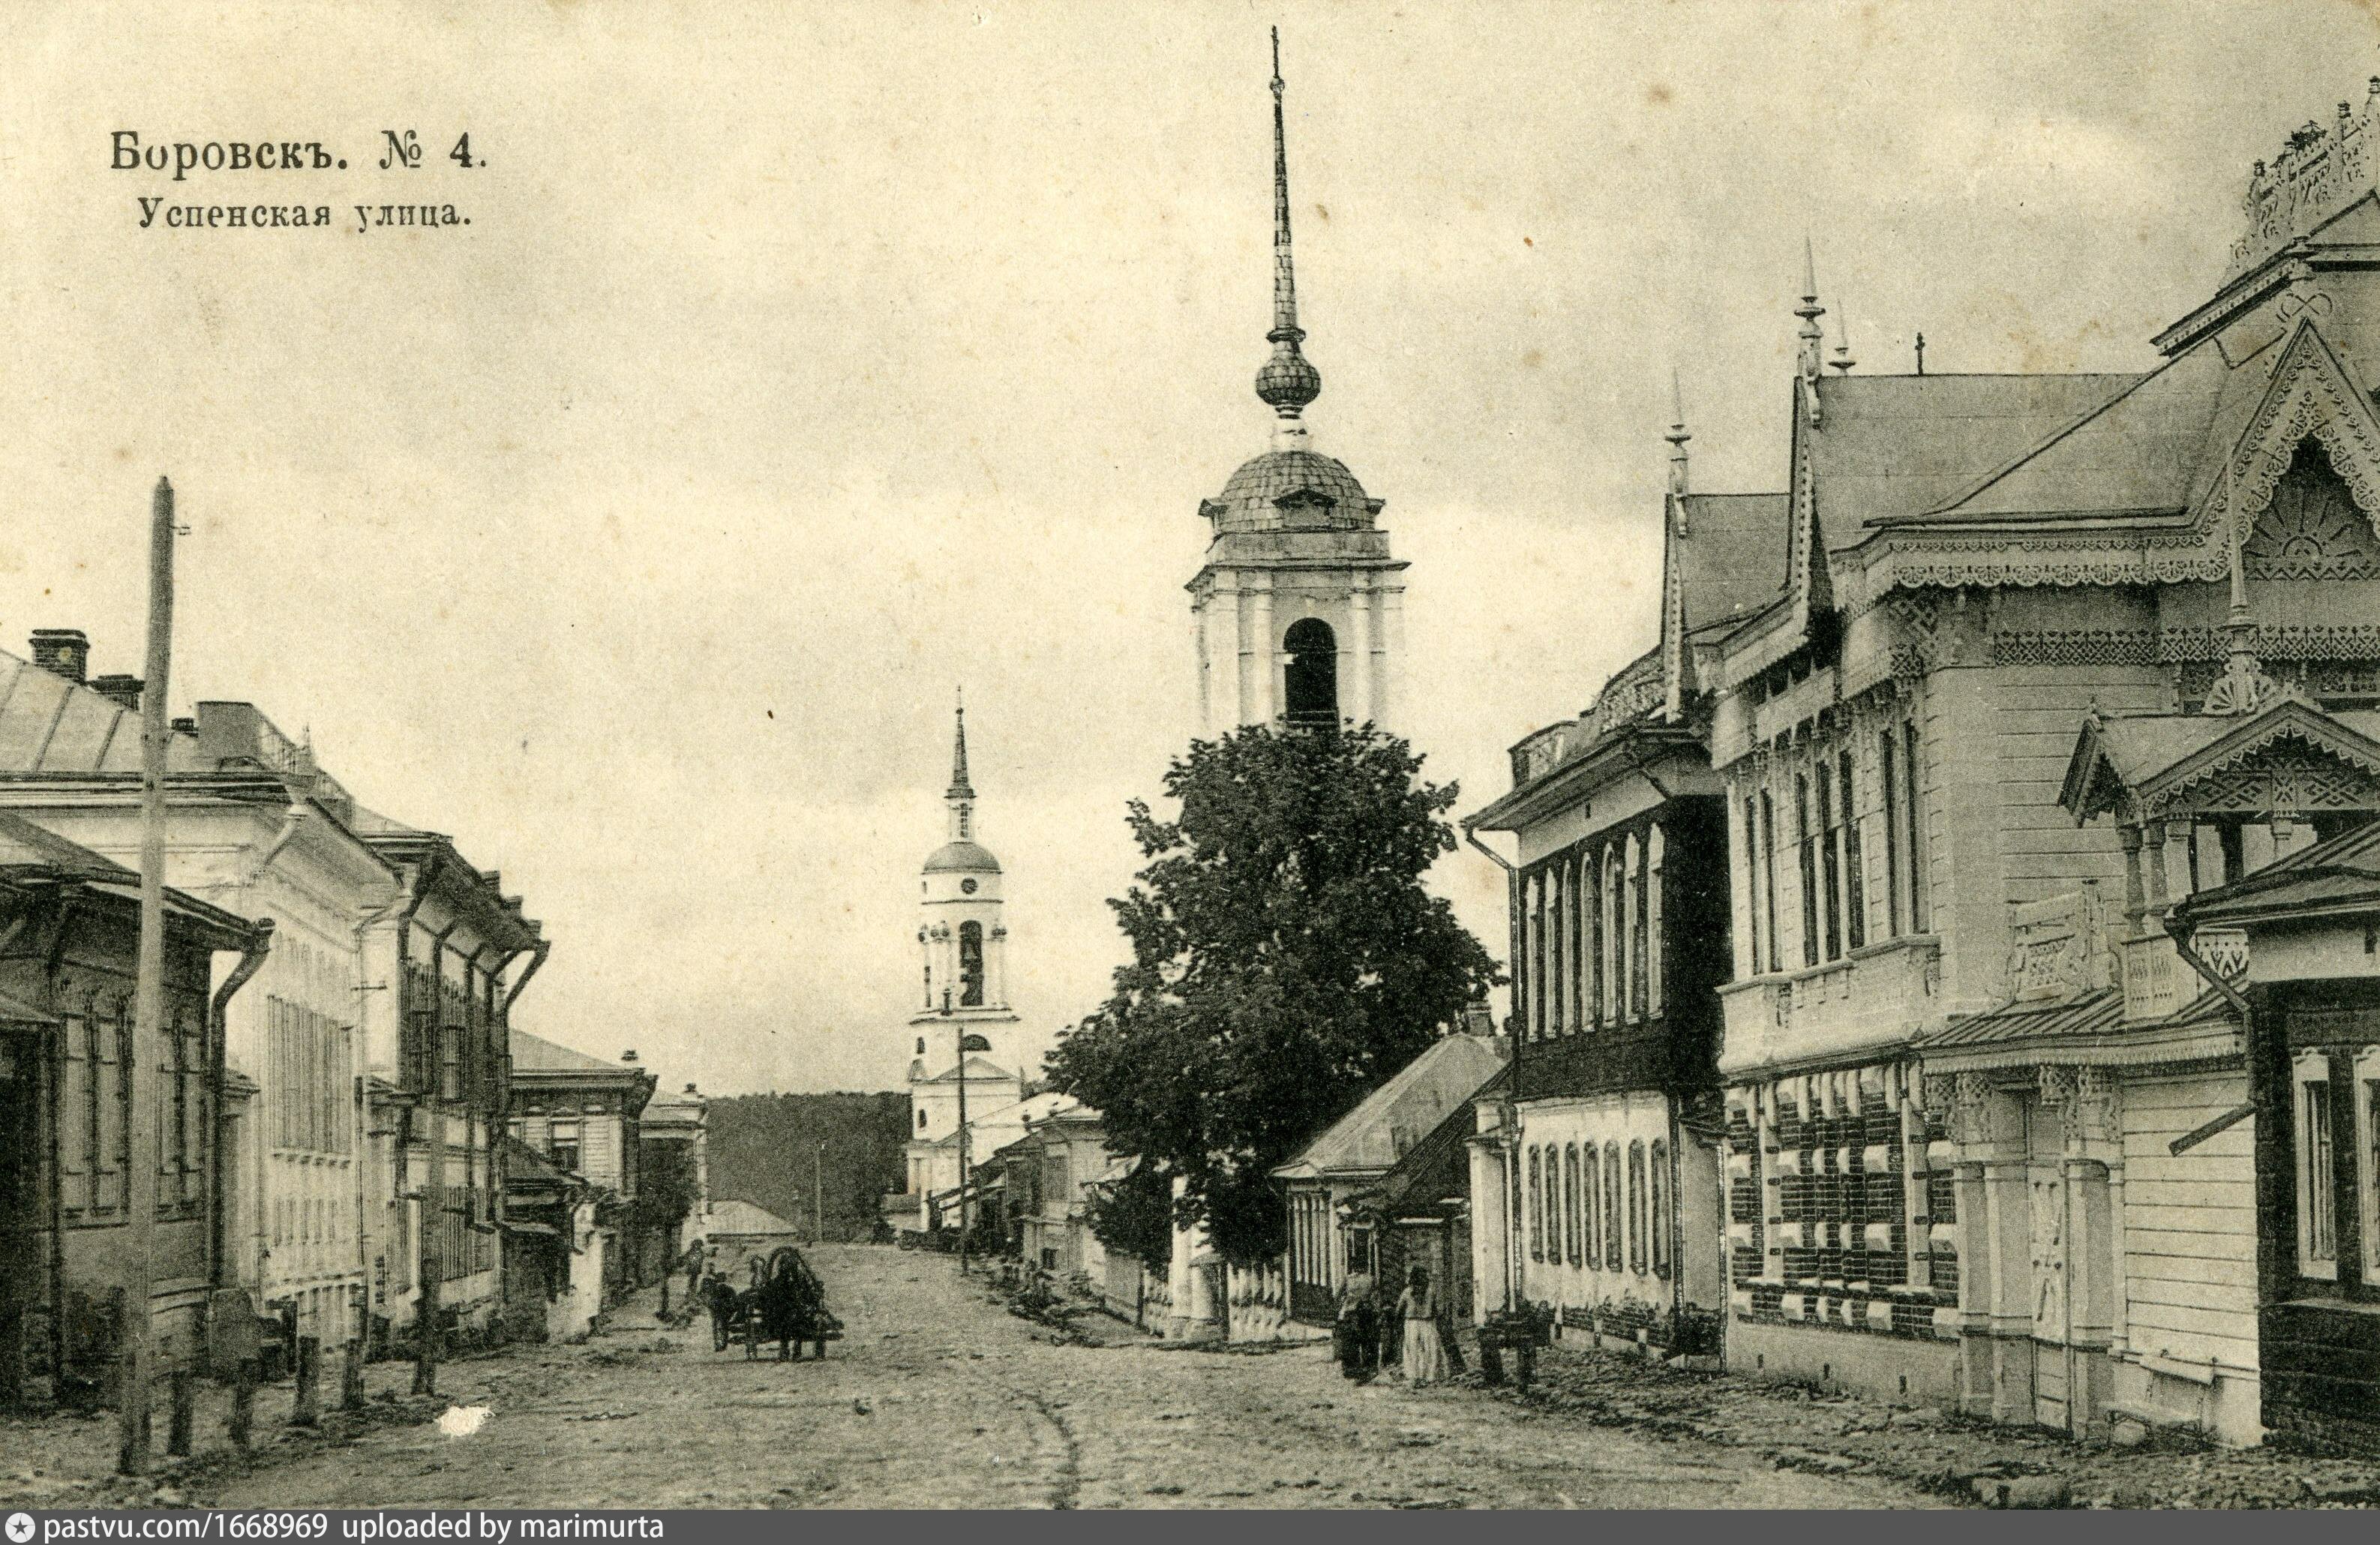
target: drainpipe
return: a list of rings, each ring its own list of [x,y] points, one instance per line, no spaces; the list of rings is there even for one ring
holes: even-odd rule
[[[282,824],[270,845],[250,870],[246,884],[251,888],[294,839],[310,813],[303,800],[293,800],[285,811]]]
[[[241,959],[212,996],[210,1026],[209,1078],[213,1096],[215,1116],[213,1139],[210,1153],[209,1283],[212,1289],[226,1286],[225,1266],[227,1250],[227,1222],[224,1206],[225,1173],[226,1125],[224,1089],[226,1072],[226,1016],[229,1000],[261,970],[268,955],[276,924],[269,918],[254,920],[241,946]]]
[[[403,1065],[406,1030],[410,1018],[407,967],[412,922],[436,875],[441,858],[434,853],[417,867],[408,894],[401,894],[398,902],[361,925],[368,929],[387,918],[395,923],[395,979],[389,984],[398,1040],[397,1087],[402,1092],[407,1070]],[[411,1176],[406,1174],[414,1106],[407,1106],[407,1122],[392,1132],[391,1161],[392,1199],[401,1217],[406,1192]],[[418,1233],[412,1242],[416,1253],[410,1272],[417,1301],[417,1338],[419,1334],[419,1319],[422,1252]]]
[[[1517,1174],[1519,1131],[1518,1101],[1521,1094],[1522,1049],[1528,1026],[1516,992],[1512,1013],[1512,1031],[1508,1087],[1511,1090],[1510,1118],[1500,1123],[1500,1144],[1505,1157],[1506,1173],[1499,1206],[1504,1217],[1504,1247],[1507,1310],[1519,1309],[1523,1288],[1517,1245],[1521,1222],[1513,1213],[1512,1200]],[[1512,946],[1516,983],[1521,943],[1521,883],[1517,866],[1479,840],[1474,822],[1464,821],[1462,826],[1465,842],[1506,872],[1508,883],[1508,917],[1512,921]]]
[[[511,1064],[508,1025],[504,1016],[509,996],[500,1004],[497,996],[503,973],[531,947],[525,946],[501,952],[492,967],[485,972],[485,1016],[492,1041],[491,1078],[494,1085],[490,1116],[488,1173],[490,1184],[489,1220],[501,1230],[507,1214],[503,1142],[508,1132]],[[499,1239],[499,1298],[502,1302],[503,1241]]]
[[[2162,922],[2180,956],[2231,1004],[2241,1019],[2243,1053],[2250,1077],[2251,1102],[2229,1111],[2169,1144],[2169,1150],[2177,1155],[2260,1112],[2257,1094],[2267,1081],[2259,1076],[2258,1062],[2263,1053],[2257,1045],[2253,1012],[2250,1000],[2194,951],[2189,938],[2194,930],[2168,910]],[[2260,1145],[2274,1124],[2268,1119],[2259,1123],[2257,1133]]]
[[[54,1381],[66,1367],[63,1257],[65,1237],[61,1123],[54,1106],[49,1137],[51,1245],[48,1262],[49,1323]],[[81,886],[68,883],[56,892],[54,931],[43,943],[43,968],[49,1004],[58,1004],[58,975],[63,964],[65,944]],[[63,1090],[66,1053],[64,1023],[51,1038],[53,1055],[50,1089]]]
[[[540,940],[533,947],[533,955],[528,967],[508,991],[502,1005],[503,1021],[508,1035],[510,1013],[519,995],[544,963],[551,950],[551,941]],[[509,1061],[509,1049],[507,1040],[506,1056]]]

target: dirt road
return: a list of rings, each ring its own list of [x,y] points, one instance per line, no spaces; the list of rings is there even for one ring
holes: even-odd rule
[[[191,1501],[224,1505],[614,1507],[1109,1507],[1204,1506],[1846,1507],[1932,1505],[1922,1493],[1881,1478],[1780,1471],[1744,1449],[1594,1428],[1465,1391],[1349,1386],[1318,1347],[1250,1356],[1166,1350],[1152,1343],[1083,1346],[1008,1313],[978,1281],[960,1282],[952,1259],[867,1247],[826,1247],[815,1259],[849,1334],[823,1363],[782,1364],[710,1352],[708,1327],[669,1332],[638,1318],[585,1345],[525,1349],[491,1369],[483,1419],[377,1430],[352,1444],[196,1490]]]

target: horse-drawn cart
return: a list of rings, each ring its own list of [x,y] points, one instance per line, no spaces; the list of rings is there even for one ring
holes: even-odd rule
[[[725,1325],[730,1342],[743,1343],[747,1360],[758,1358],[762,1343],[776,1341],[782,1361],[805,1344],[814,1345],[816,1358],[824,1358],[826,1342],[844,1339],[844,1323],[826,1308],[824,1285],[797,1250],[783,1246],[770,1256],[763,1278],[751,1288],[736,1294]]]

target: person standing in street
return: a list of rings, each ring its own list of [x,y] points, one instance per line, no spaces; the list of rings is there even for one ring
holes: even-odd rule
[[[1343,1377],[1359,1381],[1369,1378],[1378,1371],[1379,1345],[1376,1283],[1369,1271],[1359,1270],[1350,1272],[1341,1291],[1334,1329]]]
[[[1439,1331],[1438,1304],[1426,1270],[1416,1266],[1410,1273],[1408,1285],[1400,1298],[1398,1308],[1403,1333],[1402,1358],[1405,1378],[1410,1386],[1417,1388],[1446,1379],[1448,1367]]]
[[[724,1351],[729,1344],[731,1325],[736,1301],[736,1292],[722,1275],[713,1272],[704,1279],[705,1302],[710,1315],[713,1331],[714,1351]]]

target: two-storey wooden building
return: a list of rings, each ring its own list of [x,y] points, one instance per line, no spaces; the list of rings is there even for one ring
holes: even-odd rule
[[[1706,495],[1688,493],[1684,426],[1673,428],[1671,485],[1663,507],[1665,557],[1658,643],[1612,676],[1585,714],[1536,734],[1512,749],[1513,789],[1464,823],[1470,832],[1512,832],[1520,848],[1511,877],[1514,1021],[1519,1041],[1507,1087],[1482,1105],[1472,1180],[1476,1307],[1482,1314],[1518,1301],[1552,1308],[1562,1335],[1609,1337],[1680,1354],[1715,1354],[1725,1290],[1719,1250],[1718,989],[1730,976],[1725,809],[1709,760],[1707,675],[1725,641],[1773,598],[1784,561],[1786,500],[1777,495]]]
[[[2138,372],[2052,376],[1858,375],[1822,356],[1815,284],[1809,285],[1790,421],[1789,542],[1781,592],[1717,651],[1710,760],[1725,790],[1735,962],[1718,1060],[1730,1132],[1731,1364],[1946,1402],[1981,1416],[2092,1435],[2118,1422],[2188,1426],[2238,1442],[2261,1433],[2255,1153],[2278,1140],[2252,1107],[2239,1006],[2165,926],[2189,895],[2241,878],[2380,807],[2364,710],[2380,699],[2380,289],[2371,129],[2379,85],[2328,129],[2310,127],[2250,183],[2247,233],[2216,294],[2155,341],[2160,361]]]

